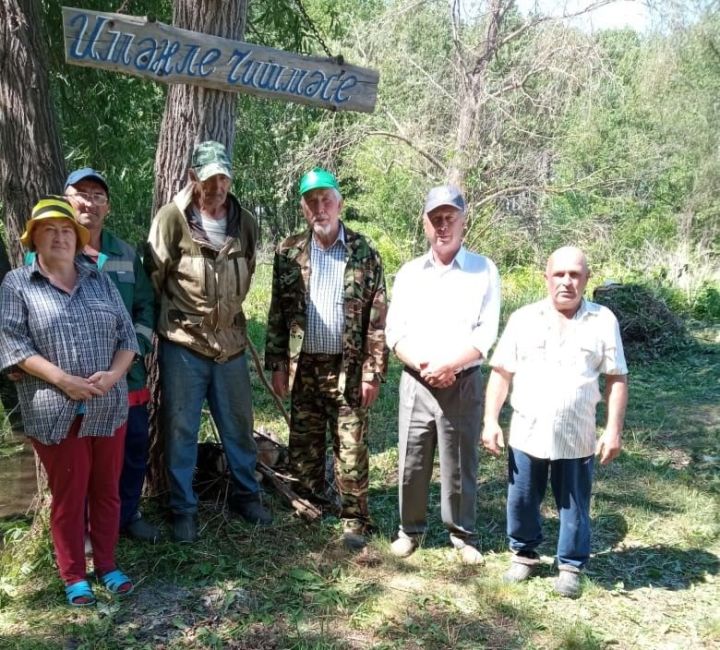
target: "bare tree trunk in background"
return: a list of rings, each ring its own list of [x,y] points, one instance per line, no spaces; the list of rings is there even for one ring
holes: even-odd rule
[[[459,98],[460,108],[456,134],[455,155],[447,173],[448,182],[462,187],[468,167],[468,154],[477,133],[479,111],[481,107],[481,96],[486,86],[488,69],[500,46],[499,35],[505,13],[513,4],[513,0],[493,0],[489,3],[486,36],[468,63],[464,60],[459,33],[461,26],[459,1],[453,2],[453,23],[455,50],[457,65],[463,75],[462,86],[463,92]]]
[[[0,4],[0,195],[4,204],[4,217],[10,261],[15,266],[22,264],[23,252],[19,239],[34,204],[42,194],[61,193],[65,169],[53,106],[50,100],[48,77],[48,57],[44,41],[38,0],[3,0]]]
[[[52,193],[61,193],[65,170],[54,110],[49,91],[48,71],[48,56],[44,40],[38,0],[3,0],[0,4],[0,196],[3,202],[7,248],[1,243],[4,275],[8,266],[20,266],[23,261],[23,251],[20,238],[33,206],[41,195]],[[7,411],[14,408],[17,414],[17,397],[14,385],[8,381],[3,387],[3,405]],[[38,493],[42,495],[47,484],[46,475],[35,456]],[[22,422],[16,417],[10,420],[13,428],[22,428]],[[38,503],[38,510],[49,503],[47,493]]]
[[[196,143],[210,139],[222,142],[231,156],[235,138],[236,94],[189,85],[171,85],[168,91],[155,160],[155,184],[153,202],[153,215],[185,185],[192,149]],[[173,26],[236,40],[243,40],[246,24],[247,0],[173,0]],[[148,491],[153,494],[165,492],[167,484],[164,462],[164,433],[159,425],[160,392],[157,357],[157,346],[155,346],[149,369],[150,386],[153,397],[150,403],[151,433],[151,445],[147,481]]]

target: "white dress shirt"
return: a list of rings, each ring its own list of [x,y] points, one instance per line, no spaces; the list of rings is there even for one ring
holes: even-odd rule
[[[403,265],[395,279],[386,325],[386,338],[388,346],[393,349],[401,339],[414,358],[433,359],[454,357],[460,351],[473,347],[486,357],[497,336],[500,307],[500,284],[498,271],[494,263],[486,257],[468,251],[462,246],[451,263],[445,266],[435,261],[432,251]],[[466,367],[482,363],[478,361]]]
[[[577,312],[560,333],[558,315],[548,298],[519,309],[512,314],[491,359],[490,365],[513,373],[511,403],[513,410],[509,441],[510,446],[537,458],[562,459],[583,458],[594,454],[596,442],[596,406],[601,398],[598,381],[599,374],[626,375],[627,369],[618,323],[613,313],[605,307],[583,300]]]

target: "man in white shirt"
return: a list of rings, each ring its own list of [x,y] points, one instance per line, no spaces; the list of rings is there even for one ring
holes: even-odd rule
[[[492,371],[488,382],[482,443],[492,454],[499,455],[504,443],[498,417],[512,382],[511,404],[513,411],[509,437],[507,527],[513,559],[504,580],[517,583],[530,577],[538,567],[539,557],[536,550],[542,540],[540,508],[547,486],[548,473],[560,520],[557,560],[559,573],[554,589],[563,596],[576,597],[580,594],[580,574],[588,562],[590,551],[590,502],[594,455],[598,454],[601,464],[610,463],[620,452],[622,431],[627,398],[627,369],[617,320],[609,309],[582,299],[590,273],[584,253],[575,247],[563,247],[554,252],[548,260],[545,275],[549,298],[526,306],[512,314],[491,360]],[[599,374],[605,374],[607,411],[607,422],[604,434],[596,441],[596,406],[601,398],[598,381]]]
[[[462,244],[466,220],[466,203],[459,189],[447,185],[430,189],[424,206],[423,223],[431,251],[402,266],[396,278],[386,328],[388,345],[405,365],[400,384],[399,429],[399,490],[400,530],[390,549],[397,557],[407,557],[416,550],[427,528],[426,516],[429,486],[433,471],[433,460],[436,446],[439,454],[441,491],[441,517],[461,560],[468,564],[482,563],[482,556],[477,548],[475,522],[478,446],[483,404],[483,383],[480,366],[497,336],[500,305],[500,287],[497,269],[490,259],[466,250]]]

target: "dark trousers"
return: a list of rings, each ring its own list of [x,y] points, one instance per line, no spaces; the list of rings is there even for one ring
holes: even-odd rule
[[[129,407],[123,465],[120,479],[119,490],[121,503],[120,524],[121,529],[129,525],[137,514],[147,468],[149,439],[149,424],[147,404],[141,404]]]
[[[590,504],[594,462],[593,456],[583,458],[553,460],[536,458],[510,446],[508,460],[507,530],[511,551],[522,554],[534,552],[543,540],[540,509],[546,490],[549,474],[551,486],[560,520],[560,528],[557,549],[558,566],[569,565],[582,570],[590,556]]]

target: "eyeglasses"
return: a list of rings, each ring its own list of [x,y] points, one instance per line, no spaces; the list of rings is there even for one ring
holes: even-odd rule
[[[94,193],[76,192],[77,193],[65,195],[70,200],[76,199],[81,199],[86,202],[93,203],[99,206],[105,206],[108,202],[108,198],[106,194],[99,192]]]

